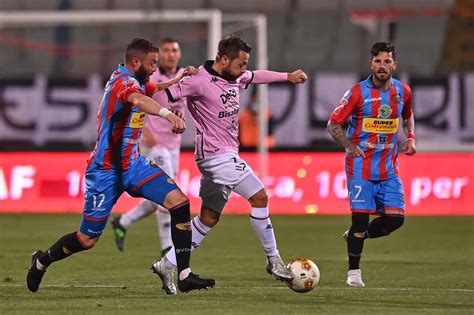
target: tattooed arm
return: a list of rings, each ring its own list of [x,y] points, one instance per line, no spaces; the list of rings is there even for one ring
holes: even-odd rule
[[[414,116],[413,114],[408,118],[403,120],[403,129],[406,135],[407,135],[407,139],[403,145],[402,149],[404,153],[410,156],[416,153],[416,148],[415,125]]]
[[[357,146],[350,141],[345,134],[342,128],[342,126],[330,120],[328,122],[327,129],[329,133],[332,137],[337,143],[345,148],[345,150],[348,154],[350,156],[354,158],[359,157],[363,157],[364,159],[364,152]]]

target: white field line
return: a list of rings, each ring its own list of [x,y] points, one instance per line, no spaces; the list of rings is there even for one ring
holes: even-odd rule
[[[329,287],[325,286],[314,289],[323,291],[328,290],[353,290],[376,291],[406,291],[411,292],[417,291],[424,292],[422,291],[430,292],[434,291],[439,292],[474,292],[474,289],[441,288],[412,288],[408,287],[404,288],[399,288],[393,287],[389,288],[385,287],[361,288],[337,287]],[[87,284],[83,285],[65,284],[52,284],[50,285],[42,285],[41,288],[112,288],[142,288],[153,289],[151,288],[161,289],[161,286],[157,285],[128,286],[127,285]],[[215,289],[242,290],[248,291],[251,288],[247,287],[216,286]],[[288,288],[283,286],[282,287],[266,286],[262,286],[258,287],[251,287],[252,289],[269,290],[281,289],[288,290]],[[0,288],[6,288],[27,287],[23,284],[8,284],[4,283],[0,284]]]

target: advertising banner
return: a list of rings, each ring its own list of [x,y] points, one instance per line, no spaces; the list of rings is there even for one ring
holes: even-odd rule
[[[0,212],[80,213],[83,207],[84,175],[88,153],[51,153],[24,152],[20,153],[0,153]],[[344,166],[344,158],[342,153],[269,153],[269,176],[262,179],[266,187],[270,200],[270,210],[272,214],[349,214],[349,207]],[[428,154],[424,153],[409,157],[400,154],[399,160],[401,175],[405,190],[406,211],[407,215],[474,215],[474,153]],[[180,187],[190,198],[193,213],[197,213],[200,207],[199,190],[200,175],[195,165],[192,153],[186,152],[181,155],[180,170],[177,180]],[[232,194],[231,199],[225,209],[225,213],[249,213],[249,203],[238,195]],[[114,208],[114,213],[124,212],[136,205],[140,200],[129,196],[125,193]],[[258,170],[258,155],[254,153],[242,153],[241,156],[251,165],[254,170]]]

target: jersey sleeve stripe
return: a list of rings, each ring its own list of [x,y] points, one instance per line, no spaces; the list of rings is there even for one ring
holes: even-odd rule
[[[167,88],[166,87],[165,91],[167,95],[169,102],[173,103],[177,102],[176,101],[173,97],[169,89]]]
[[[251,77],[250,79],[246,84],[244,88],[247,89],[248,87],[252,82],[254,78],[254,73],[255,72],[251,71]]]

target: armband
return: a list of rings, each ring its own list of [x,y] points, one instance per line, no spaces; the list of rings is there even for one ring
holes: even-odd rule
[[[411,140],[416,141],[416,136],[412,133],[408,133],[406,137],[407,139],[407,141],[411,139]]]
[[[166,118],[166,117],[170,112],[171,114],[171,111],[164,107],[162,107],[159,111],[158,115],[164,118]]]

